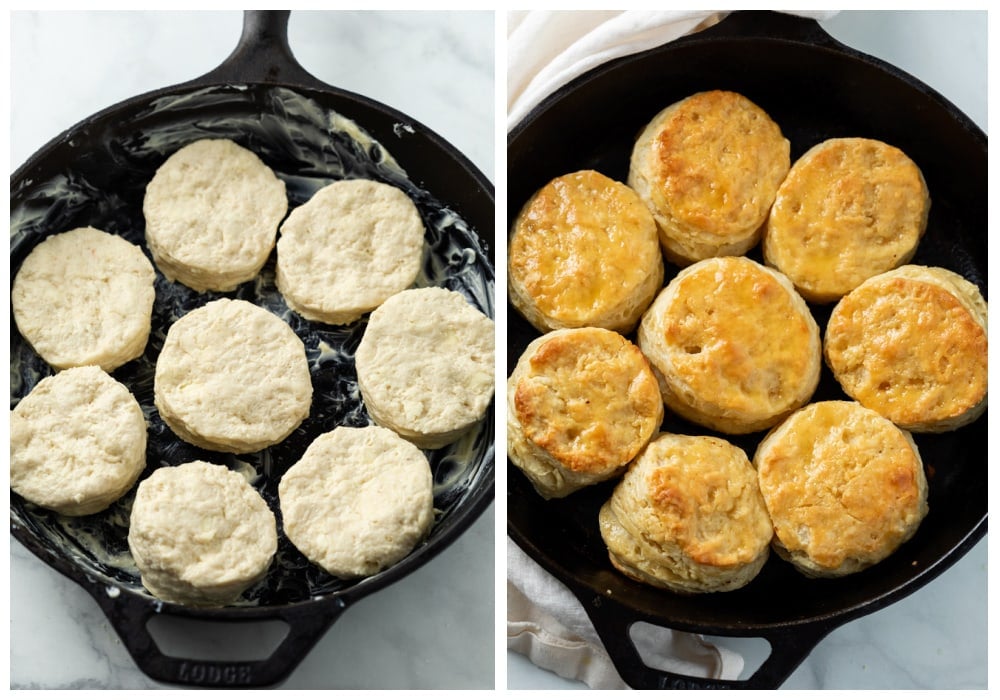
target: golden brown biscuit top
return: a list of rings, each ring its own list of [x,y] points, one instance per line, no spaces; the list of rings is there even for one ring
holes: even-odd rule
[[[803,552],[821,567],[838,568],[848,558],[869,559],[880,551],[892,551],[912,530],[914,517],[918,523],[924,512],[917,472],[923,469],[918,453],[906,434],[884,418],[852,401],[828,401],[811,404],[793,414],[763,442],[754,461],[759,476],[760,486],[778,538],[788,550]]]
[[[636,346],[615,332],[594,328],[555,331],[540,343],[530,357],[529,371],[518,382],[514,398],[514,409],[526,438],[551,454],[568,469],[579,472],[606,471],[609,467],[623,465],[633,458],[658,428],[663,416],[663,406],[656,379],[644,356]]]
[[[777,189],[790,167],[790,146],[778,127],[763,110],[740,94],[723,91],[711,91],[696,94],[679,103],[657,133],[653,146],[654,169],[652,195],[657,206],[670,213],[679,225],[725,236],[744,232],[760,225],[772,203]]]
[[[650,268],[660,255],[656,226],[650,212],[631,188],[594,171],[586,170],[557,177],[534,194],[518,216],[509,245],[508,274],[523,286],[542,314],[572,326],[621,304],[650,274]]]
[[[772,530],[752,465],[742,450],[722,439],[706,436],[664,435],[651,442],[639,459],[642,467],[638,474],[644,478],[653,522],[639,524],[656,539],[662,538],[676,544],[696,563],[714,566],[737,566],[753,561],[770,542]]]
[[[985,399],[988,380],[988,339],[986,329],[956,294],[917,266],[905,266],[894,271],[871,278],[841,300],[832,313],[827,327],[826,352],[832,368],[847,392],[860,403],[903,425],[945,420],[961,415]]]
[[[872,276],[895,267],[909,258],[925,230],[929,207],[928,190],[918,166],[899,149],[876,140],[860,138],[841,138],[826,141],[812,148],[797,161],[780,187],[769,219],[766,245],[769,259],[807,293],[827,301],[838,298]]]
[[[707,398],[723,412],[738,411],[750,416],[771,415],[775,409],[795,402],[819,361],[819,331],[808,310],[790,287],[782,284],[773,272],[746,258],[731,257],[708,260],[687,268],[673,280],[671,302],[664,312],[664,339],[674,375],[698,396]]]

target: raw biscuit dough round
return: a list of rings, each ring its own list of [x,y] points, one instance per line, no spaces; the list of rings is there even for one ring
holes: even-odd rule
[[[227,139],[203,139],[187,145],[174,153],[160,166],[147,186],[143,206],[146,228],[146,240],[157,266],[170,281],[175,280],[197,291],[229,291],[258,275],[274,246],[278,225],[288,209],[285,185],[257,155]]]
[[[427,535],[433,523],[433,479],[427,458],[418,448],[389,430],[378,426],[355,428],[341,426],[316,438],[307,449],[300,460],[283,475],[278,490],[284,530],[293,545],[310,560],[334,576],[352,578],[372,575],[396,563],[412,551]]]
[[[277,246],[276,283],[290,309],[309,320],[338,325],[350,323],[377,307],[391,295],[412,286],[420,270],[424,237],[424,225],[415,204],[401,189],[368,179],[336,181],[319,190],[304,204],[294,209],[282,226]]]
[[[10,468],[11,489],[28,501],[64,515],[88,515],[105,509],[131,488],[145,466],[147,427],[142,409],[127,388],[95,365],[64,370],[39,382],[12,410],[10,420],[11,457]]]
[[[145,588],[162,600],[193,606],[222,606],[233,602],[248,588],[266,574],[277,548],[276,518],[263,499],[240,474],[220,465],[199,461],[173,466],[160,467],[139,484],[130,515],[128,543]]]
[[[253,452],[283,441],[307,416],[311,407],[312,385],[303,343],[286,323],[269,311],[243,300],[218,299],[188,313],[170,327],[156,365],[154,381],[155,404],[164,422],[182,439],[202,448],[233,453]]]
[[[118,236],[86,226],[48,237],[28,254],[17,273],[10,293],[15,322],[22,335],[48,364],[57,369],[95,364],[109,372],[142,354],[149,336],[154,299],[155,270],[139,247]]]
[[[402,290],[385,301],[371,316],[355,356],[359,387],[368,413],[377,424],[390,428],[423,449],[434,449],[453,442],[484,417],[494,391],[494,322],[468,302],[461,293],[435,287]]]

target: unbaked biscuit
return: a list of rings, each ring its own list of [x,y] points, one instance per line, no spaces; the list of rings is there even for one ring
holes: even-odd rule
[[[222,606],[233,602],[248,588],[266,574],[277,548],[276,519],[261,496],[253,489],[242,475],[223,466],[199,460],[174,467],[160,467],[140,483],[130,513],[128,544],[145,588],[162,600],[193,606]]]
[[[284,530],[293,545],[310,560],[334,576],[352,578],[375,574],[404,558],[426,537],[433,523],[433,480],[428,460],[417,447],[385,428],[374,426],[355,428],[341,426],[316,438],[307,449],[300,460],[283,475],[278,488]]]
[[[57,369],[95,364],[109,372],[143,354],[150,331],[155,277],[153,267],[139,247],[118,236],[85,226],[48,237],[28,254],[17,273],[11,291],[14,320],[23,337],[48,364]]]
[[[154,386],[155,404],[162,419],[183,440],[207,449],[235,453],[254,452],[282,441],[307,417],[311,406],[312,386],[304,345],[287,324],[269,311],[243,300],[218,299],[188,313],[170,326],[155,367]]]
[[[197,291],[228,291],[257,276],[274,246],[278,225],[289,207],[284,183],[252,152],[227,139],[203,139],[187,145],[174,153],[160,166],[147,186],[143,206],[146,228],[146,240],[158,269],[171,281],[175,280]]]
[[[824,346],[826,360],[846,394],[907,430],[918,432],[941,432],[956,429],[977,419],[986,409],[988,381],[987,305],[977,287],[957,274],[942,268],[907,265],[871,278],[841,299],[833,310],[827,325]]]
[[[628,464],[658,430],[663,417],[663,405],[656,379],[646,359],[636,346],[616,332],[598,328],[555,330],[529,343],[507,383],[507,450],[509,458],[529,478],[537,492],[545,498],[563,497],[583,487],[619,476]]]
[[[628,181],[651,210],[657,223],[661,243],[667,258],[681,266],[714,256],[742,255],[756,244],[776,193],[790,166],[790,145],[779,128],[761,108],[740,94],[716,90],[695,94],[668,107],[655,116],[639,136],[632,151]]]
[[[861,138],[838,138],[825,141],[813,147],[797,160],[779,189],[763,237],[764,260],[787,275],[805,299],[819,303],[835,301],[870,277],[902,265],[911,259],[926,228],[930,204],[928,189],[918,166],[899,149],[877,140]]]
[[[128,491],[145,467],[147,428],[142,410],[128,389],[98,367],[88,366],[68,369],[41,380],[14,408],[10,417],[11,460],[10,465],[10,484],[13,491],[31,502],[64,515],[88,515],[105,509]]]
[[[632,332],[641,315],[662,285],[664,270],[653,216],[632,189],[595,171],[585,170],[557,177],[535,193],[522,209],[514,223],[508,249],[508,287],[510,300],[532,325],[543,332],[559,328],[600,327],[624,333]]]
[[[748,584],[757,574],[767,560],[773,532],[752,465],[743,450],[717,437],[661,434],[641,452],[599,512],[599,526],[613,566],[633,579],[681,593],[728,592]]]
[[[304,204],[294,209],[282,226],[277,246],[276,283],[290,309],[307,319],[335,325],[351,323],[376,307],[391,295],[412,286],[420,270],[425,230],[418,210],[407,194],[391,185],[364,179],[336,181],[319,190]]]
[[[644,315],[638,330],[638,345],[650,360],[658,379],[666,406],[686,419],[726,433],[747,433],[766,429],[809,400],[818,383],[822,361],[819,329],[807,306],[785,276],[744,257],[723,257],[702,261],[685,268],[665,288]]]
[[[406,290],[392,296],[372,313],[355,356],[359,388],[367,411],[375,422],[391,429],[423,449],[434,449],[455,441],[484,417],[494,392],[494,322],[468,302],[461,293],[435,287]]]
[[[775,552],[810,577],[836,577],[856,572],[883,560],[913,535],[927,511],[927,484],[919,452],[911,436],[875,412],[851,401],[828,401],[811,404],[792,414],[761,441],[754,458],[762,493],[775,529]]]

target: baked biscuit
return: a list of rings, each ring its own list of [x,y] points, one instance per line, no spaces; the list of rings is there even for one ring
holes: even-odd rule
[[[145,588],[162,600],[193,606],[222,606],[233,602],[248,588],[265,575],[277,549],[276,519],[261,496],[253,489],[242,475],[223,466],[199,460],[174,467],[160,467],[140,483],[130,513],[128,544]]]
[[[767,561],[773,531],[752,465],[743,450],[717,437],[663,434],[654,439],[634,461],[599,513],[600,530],[614,567],[633,579],[681,593],[730,591],[748,584]]]
[[[775,530],[774,550],[809,577],[837,577],[859,571],[886,558],[913,535],[927,511],[927,484],[919,452],[910,435],[873,411],[851,401],[827,401],[810,404],[791,415],[762,440],[753,458],[763,496]]]
[[[655,377],[647,361],[638,348],[617,332],[596,328],[554,330],[528,344],[507,384],[507,434],[508,456],[525,474],[544,498],[563,497],[585,486],[619,476],[639,451],[657,431],[663,418],[663,404]]]
[[[640,316],[662,285],[664,270],[654,222],[648,209],[630,188],[591,169],[557,177],[535,193],[522,209],[514,223],[508,247],[508,288],[510,300],[532,325],[543,332],[560,328],[601,327],[624,333],[633,330]]]
[[[745,97],[736,93],[717,90],[695,94],[668,107],[655,116],[639,136],[632,151],[628,182],[652,211],[657,224],[661,243],[668,259],[681,265],[715,256],[742,255],[758,242],[763,225],[776,193],[790,166],[790,146],[778,127],[762,109]]]
[[[748,433],[768,428],[808,401],[817,386],[822,362],[819,329],[807,306],[784,275],[743,257],[723,257],[702,261],[682,270],[665,288],[644,315],[638,330],[638,343],[656,372],[666,406],[686,419],[728,434]]]
[[[391,297],[372,313],[355,355],[358,384],[365,407],[373,420],[424,449],[435,449],[455,441],[484,417],[494,393],[494,364],[495,344],[493,320],[471,305],[461,293],[436,287],[405,290]]]
[[[163,421],[183,440],[206,449],[234,453],[254,452],[283,441],[309,414],[312,396],[312,384],[303,343],[286,323],[269,311],[243,300],[218,299],[188,313],[170,326],[155,367],[154,384],[155,404]]]
[[[228,291],[257,276],[274,246],[278,225],[288,209],[285,185],[254,153],[227,139],[203,139],[187,145],[174,153],[160,166],[147,186],[143,204],[143,213],[146,223],[146,240],[157,266],[168,280],[177,281],[199,292],[209,290]]]
[[[826,329],[824,349],[827,363],[846,394],[907,430],[915,432],[941,432],[956,429],[973,421],[985,411],[987,402],[988,360],[987,305],[977,287],[957,274],[942,268],[907,265],[871,278],[842,298],[833,310]]]
[[[788,275],[804,299],[819,303],[835,301],[870,277],[902,265],[911,259],[926,228],[930,204],[928,189],[918,166],[899,149],[876,140],[861,138],[838,138],[825,141],[813,147],[797,160],[779,189],[763,237],[764,261]]]
[[[283,475],[278,488],[284,530],[293,545],[311,561],[336,577],[350,578],[372,575],[402,559],[426,537],[434,521],[432,473],[427,458],[417,447],[385,428],[374,426],[355,428],[341,426],[316,438],[307,449],[300,460]]]
[[[23,337],[48,364],[57,369],[95,364],[109,372],[143,354],[151,328],[155,275],[153,267],[139,247],[118,236],[85,226],[48,237],[28,254],[15,277],[11,292],[14,320]]]
[[[336,325],[351,323],[378,306],[390,296],[412,286],[420,270],[425,230],[419,211],[408,195],[394,186],[369,180],[355,179],[334,182],[318,191],[304,204],[294,209],[283,224],[277,245],[276,284],[290,309],[307,319]]]
[[[145,466],[147,427],[142,409],[127,388],[95,365],[68,369],[41,380],[12,410],[10,418],[10,486],[13,491],[32,503],[65,515],[88,515],[104,510],[131,488]]]

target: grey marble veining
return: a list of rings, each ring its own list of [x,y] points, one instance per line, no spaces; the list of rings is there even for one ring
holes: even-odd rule
[[[234,49],[243,23],[240,12],[19,12],[11,14],[11,169],[16,168],[47,141],[89,115],[129,97],[197,77],[218,65]],[[406,577],[349,607],[280,687],[284,688],[488,688],[494,683],[493,541],[495,506],[491,506],[451,546]],[[320,79],[386,104],[414,118],[452,143],[493,180],[493,13],[293,12],[289,25],[290,44],[297,57]],[[82,588],[41,562],[11,537],[10,679],[12,688],[111,688],[142,689],[163,687],[140,672],[98,606]],[[240,628],[240,634],[255,634],[252,628]],[[184,652],[184,636],[174,638]]]

